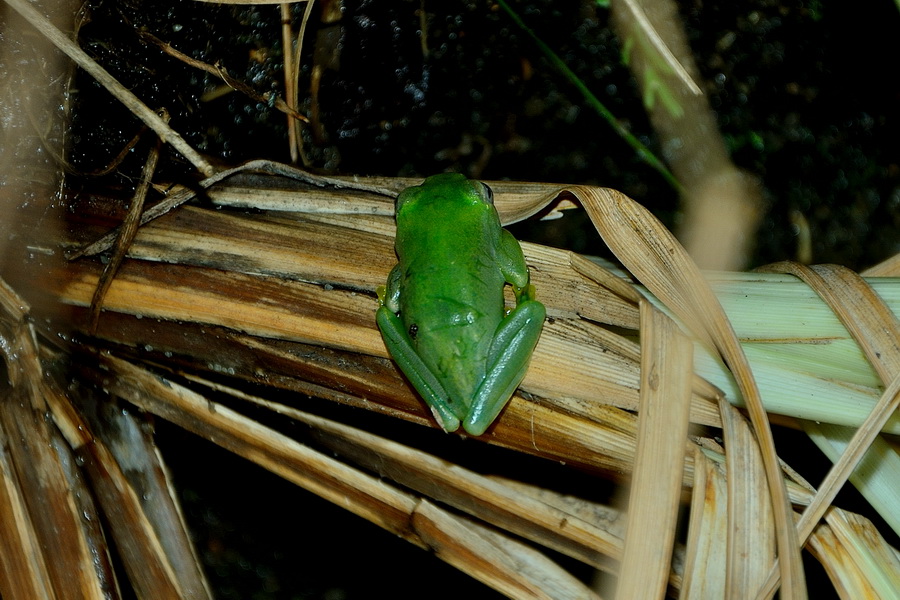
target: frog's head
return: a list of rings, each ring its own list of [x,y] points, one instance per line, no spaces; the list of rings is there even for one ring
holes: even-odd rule
[[[432,204],[453,205],[456,210],[463,209],[467,206],[475,206],[484,205],[493,206],[493,192],[489,186],[477,180],[471,180],[459,173],[443,173],[428,177],[421,185],[407,188],[397,196],[395,208],[398,215],[406,209],[419,205]]]

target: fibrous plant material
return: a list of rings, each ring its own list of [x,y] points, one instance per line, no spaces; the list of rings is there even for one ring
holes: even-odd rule
[[[240,401],[253,400],[308,424],[316,440],[341,455],[341,463],[352,466],[344,485],[361,490],[356,478],[370,469],[431,500],[450,504],[474,517],[612,572],[623,551],[621,530],[588,519],[575,526],[574,515],[551,517],[553,508],[525,506],[502,516],[495,511],[520,492],[477,482],[478,475],[460,470],[449,480],[437,483],[431,457],[400,445],[390,450],[391,459],[368,434],[235,390],[249,382],[260,389],[297,391],[435,427],[432,418],[389,361],[373,324],[375,289],[392,265],[389,209],[368,215],[334,213],[334,209],[367,192],[326,192],[303,183],[294,192],[302,206],[311,206],[306,192],[331,209],[312,213],[217,211],[185,206],[142,227],[108,292],[95,337],[81,341],[75,354],[96,353],[102,369],[95,372],[89,358],[80,368],[81,377],[251,459],[293,444],[263,426],[251,446],[227,438],[258,427],[237,412],[232,416],[244,426],[220,421],[236,409],[218,405],[210,412],[208,395],[231,395]],[[527,244],[524,250],[550,318],[521,391],[482,440],[622,480],[632,471],[638,447],[642,389],[658,379],[641,368],[642,345],[635,338],[667,293],[659,273],[646,277],[653,264],[644,260],[644,278],[656,296],[581,256]],[[720,576],[738,586],[760,586],[772,567],[774,524],[763,462],[752,458],[757,438],[727,402],[728,396],[692,372],[683,381],[689,400],[682,426],[721,427],[726,419],[725,451],[701,439],[680,436],[686,450],[675,483],[695,497],[685,556],[674,563],[665,580],[672,589],[708,590],[717,574],[690,571],[713,541],[697,537],[724,533],[729,541],[725,555],[753,553],[753,561],[725,560]],[[627,208],[624,215],[608,219],[605,228],[622,227],[619,241],[638,257],[648,255],[625,232],[635,230],[633,218],[643,219],[648,239],[657,239],[659,225],[613,192],[540,185],[532,187],[496,185],[497,204],[504,213],[508,197],[517,213],[559,198],[603,197]],[[88,307],[101,270],[97,260],[83,258],[55,267],[40,287],[70,310],[74,325],[87,331]],[[215,186],[209,191],[212,200],[251,202],[256,189],[264,200],[273,180],[256,176],[242,182],[231,180],[218,200]],[[528,595],[477,569],[477,562],[465,564],[464,553],[447,551],[447,559],[516,598]],[[70,250],[102,233],[81,210],[79,222],[60,243]],[[695,487],[700,466],[707,486],[724,472],[738,473],[722,488],[729,507],[725,512],[722,494],[699,494]],[[795,508],[809,504],[813,495],[778,470],[778,480]],[[419,530],[410,541],[433,548],[449,548],[449,529],[425,542]],[[363,499],[357,512],[378,523],[385,523],[385,511]],[[304,467],[288,478],[328,497],[327,488],[306,479]],[[703,314],[682,311],[681,321],[694,323],[687,331],[705,331]],[[195,397],[190,418],[172,404],[180,397]],[[289,476],[279,462],[261,461],[268,469]],[[753,534],[738,545],[730,532],[741,530]],[[369,192],[368,202],[390,204],[390,198]],[[665,464],[670,451],[640,460]],[[658,244],[654,253],[663,263],[671,252]],[[640,550],[639,561],[660,550],[657,545]],[[409,465],[395,469],[388,465],[404,456]],[[499,493],[494,505],[477,500]],[[684,307],[693,287],[683,284]],[[227,387],[211,381],[224,378],[235,382]],[[751,462],[736,462],[744,451]],[[391,187],[381,180],[370,188]],[[708,352],[709,342],[693,346]]]

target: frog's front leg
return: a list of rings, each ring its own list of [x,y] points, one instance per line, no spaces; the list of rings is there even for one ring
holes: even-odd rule
[[[439,425],[447,432],[452,432],[458,429],[461,417],[465,414],[465,407],[459,407],[459,416],[450,406],[451,399],[444,387],[418,355],[400,318],[384,304],[376,312],[376,321],[391,356],[415,389],[427,403]]]
[[[489,351],[486,374],[474,397],[463,423],[464,429],[470,434],[476,436],[481,435],[497,417],[506,404],[525,375],[531,355],[540,335],[547,309],[540,302],[528,299],[520,303],[503,320],[498,327]]]

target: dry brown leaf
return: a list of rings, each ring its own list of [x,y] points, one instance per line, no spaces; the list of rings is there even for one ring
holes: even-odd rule
[[[791,517],[791,509],[775,451],[767,416],[749,365],[731,326],[720,305],[697,267],[671,234],[645,209],[621,193],[601,188],[573,187],[568,190],[577,197],[589,213],[595,226],[603,239],[627,269],[688,326],[690,333],[710,342],[720,353],[734,375],[744,397],[759,445],[774,508],[775,530],[782,582],[782,598],[804,598],[806,590],[796,531]]]
[[[726,583],[728,531],[727,486],[724,473],[720,464],[707,458],[698,448],[695,452],[695,482],[691,503],[691,510],[686,548],[686,558],[680,598],[684,600],[699,600],[725,598]]]
[[[27,307],[4,283],[0,288],[3,326],[13,328],[0,344],[15,385],[0,411],[3,434],[24,504],[18,530],[38,539],[47,573],[42,576],[58,597],[107,598],[118,594],[113,567],[100,526],[100,515],[91,498],[96,496],[107,520],[115,525],[113,533],[125,568],[138,592],[148,597],[179,597],[182,593],[200,599],[209,597],[208,587],[198,567],[179,514],[166,532],[168,545],[165,551],[159,539],[159,533],[141,506],[140,495],[130,484],[102,441],[95,437],[53,379],[45,376],[27,314]],[[21,535],[7,557],[12,563],[35,542]],[[93,493],[84,485],[82,472],[73,466],[79,461],[91,479]],[[23,581],[17,574],[9,581],[18,588]],[[58,431],[46,417],[50,414],[60,426]],[[23,568],[21,575],[37,572],[32,568]],[[61,438],[60,431],[66,436],[67,445]],[[187,554],[187,562],[177,562]]]
[[[413,521],[417,531],[439,557],[463,571],[487,583],[510,598],[550,600],[601,600],[598,596],[577,579],[548,560],[545,556],[518,542],[484,527],[480,527],[439,510],[429,502],[423,501],[416,510]]]
[[[443,559],[498,590],[518,598],[595,598],[593,594],[573,577],[536,552],[513,540],[443,511],[374,477],[300,444],[224,406],[214,403],[179,385],[114,357],[104,356],[103,362],[116,377],[110,382],[110,389],[138,406],[242,455],[281,476],[435,553]],[[342,434],[347,441],[351,435],[369,437],[363,433],[310,416],[307,420]],[[400,460],[405,452],[402,446],[381,439],[382,450]],[[408,465],[428,469],[432,475],[443,467],[421,457]],[[472,474],[464,478],[471,484],[478,477]],[[479,481],[480,486],[492,487],[489,482]],[[573,522],[575,533],[580,528]]]
[[[0,522],[4,535],[0,535],[0,592],[4,597],[15,598],[33,598],[37,600],[54,598],[48,566],[28,511],[22,491],[18,485],[15,470],[9,453],[5,450],[7,439],[5,433],[0,430],[0,473]]]
[[[808,267],[794,263],[779,263],[765,267],[767,271],[790,273],[802,279],[822,296],[854,338],[878,373],[886,387],[879,401],[865,421],[855,432],[842,456],[832,467],[818,492],[801,517],[798,526],[800,541],[805,542],[839,491],[881,430],[900,404],[900,347],[897,342],[900,337],[900,323],[892,312],[864,280],[859,276],[845,268],[834,265],[822,265]]]
[[[689,421],[691,386],[693,376],[692,343],[671,319],[645,301],[641,303],[641,399],[638,414],[638,442],[634,469],[629,491],[630,497],[623,558],[616,593],[618,598],[664,598],[669,575],[682,488],[680,465],[684,462]]]
[[[756,590],[762,587],[775,560],[775,527],[769,491],[760,453],[751,430],[740,413],[723,399],[720,404],[723,415],[723,436],[726,448],[727,495],[728,513],[726,588],[724,597],[730,599],[746,598],[748,590]]]
[[[831,530],[857,568],[864,574],[866,585],[873,587],[876,593],[872,597],[885,599],[896,598],[900,585],[900,560],[895,549],[888,544],[869,520],[850,512],[832,508],[826,515],[826,521]]]
[[[878,598],[877,592],[868,579],[865,573],[852,559],[848,550],[842,543],[827,524],[821,523],[814,530],[809,539],[808,548],[824,567],[835,587],[836,592],[842,600],[856,600],[862,598]]]

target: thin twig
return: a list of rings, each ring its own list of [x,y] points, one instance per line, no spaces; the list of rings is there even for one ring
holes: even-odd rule
[[[132,138],[121,150],[118,155],[111,160],[105,167],[89,172],[84,174],[91,177],[101,177],[111,173],[130,155],[132,150],[136,147],[142,136],[149,128],[143,125],[140,129]]]
[[[169,143],[203,174],[208,177],[217,171],[193,148],[155,112],[148,107],[135,95],[120,83],[107,71],[97,63],[26,0],[5,0],[6,3],[28,21],[43,35],[93,77],[140,119],[156,132],[163,141]]]
[[[117,273],[136,234],[140,225],[141,216],[148,191],[159,160],[161,143],[159,139],[151,150],[142,172],[141,177],[129,210],[120,228],[113,252],[101,275],[91,301],[90,309],[91,313],[89,331],[94,335],[98,323],[104,298]]]
[[[294,108],[297,108],[296,102],[299,97],[297,89],[299,83],[300,71],[300,67],[302,60],[302,50],[306,32],[307,25],[310,19],[314,4],[313,0],[307,0],[307,5],[304,12],[296,42],[295,55],[293,62],[293,70],[289,84],[294,91],[294,102],[290,105]],[[295,122],[292,128],[296,130],[296,139],[297,149],[300,155],[303,164],[308,166],[311,164],[306,154],[303,144],[303,140],[301,136],[300,124]],[[308,119],[303,121],[309,123]],[[287,55],[287,48],[284,53]]]
[[[294,75],[293,34],[291,24],[290,4],[280,4],[283,56],[283,69],[285,81],[285,100],[289,107],[293,108],[297,107],[297,84]],[[298,158],[298,148],[300,144],[299,126],[289,118],[287,122],[289,150],[292,163],[296,163]]]
[[[165,53],[195,68],[202,70],[219,78],[230,87],[257,102],[271,106],[288,115],[301,121],[308,122],[306,117],[292,108],[279,96],[273,96],[268,93],[261,94],[245,83],[236,79],[220,64],[211,65],[207,63],[193,58],[181,52],[163,40],[147,32],[139,31],[138,34],[143,40],[156,46]]]
[[[330,177],[315,175],[289,165],[266,160],[253,160],[234,168],[222,171],[197,183],[196,188],[183,190],[172,195],[148,209],[141,215],[140,226],[169,212],[194,198],[200,190],[206,189],[238,173],[245,172],[259,172],[287,177],[321,187],[331,186],[337,189],[351,189],[369,192],[394,198],[398,192],[380,186]],[[118,236],[118,228],[115,228],[96,241],[79,249],[66,253],[66,259],[71,260],[100,253],[110,248]]]
[[[620,0],[623,5],[627,7],[635,22],[643,31],[646,37],[662,58],[673,70],[679,79],[694,96],[702,96],[703,92],[687,71],[670,50],[648,18],[642,7],[634,0]]]

